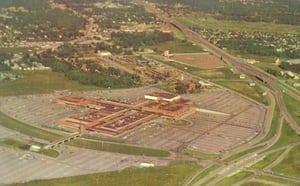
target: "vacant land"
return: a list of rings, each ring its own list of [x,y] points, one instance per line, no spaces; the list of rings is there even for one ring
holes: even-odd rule
[[[241,171],[243,172],[240,172],[232,176],[228,177],[227,177],[223,179],[214,185],[216,186],[220,186],[231,185],[238,181],[240,181],[240,180],[249,176],[253,173],[251,172],[245,171]]]
[[[215,81],[216,83],[221,85],[227,88],[231,89],[244,95],[257,101],[262,103],[267,104],[267,99],[264,97],[263,97],[261,93],[263,92],[258,86],[252,87],[249,86],[247,81],[225,81],[221,80],[223,81]]]
[[[224,67],[224,62],[215,56],[210,54],[177,54],[173,56],[173,58],[174,60],[179,61],[185,64],[191,65],[197,67],[201,69],[211,69]]]
[[[129,168],[122,171],[111,172],[94,174],[80,176],[48,180],[33,181],[25,183],[15,184],[10,185],[13,186],[42,186],[46,185],[65,186],[80,186],[85,185],[92,186],[123,185],[138,186],[142,185],[153,186],[164,185],[166,186],[181,185],[185,179],[199,167],[195,162],[184,162],[173,162],[168,166],[164,167],[142,168]]]
[[[290,96],[286,94],[283,94],[283,97],[286,105],[289,111],[289,112],[292,116],[298,125],[300,126],[300,102],[299,102]]]
[[[182,40],[180,40],[176,39],[178,40],[164,42],[162,43],[156,44],[158,45],[151,46],[152,49],[157,50],[160,52],[162,52],[168,50],[172,53],[197,53],[204,52],[203,48],[200,46],[196,44],[194,44],[188,41]]]
[[[202,18],[189,16],[187,17],[179,17],[176,19],[180,21],[180,22],[190,26],[200,26],[205,28],[210,29],[233,31],[237,31],[256,32],[272,32],[286,34],[284,33],[299,34],[299,32],[300,26],[288,25],[282,24],[278,24],[262,22],[248,22],[244,21],[226,20],[218,20],[212,17],[200,17]]]
[[[99,88],[92,86],[85,86],[75,81],[70,80],[65,77],[62,73],[53,72],[46,70],[48,71],[13,71],[13,73],[17,74],[22,77],[14,81],[0,81],[0,96],[22,95],[29,94],[33,94],[50,93],[56,90],[94,90]]]
[[[282,162],[281,162],[272,169],[272,170],[277,172],[280,173],[284,173],[285,175],[289,175],[297,177],[300,175],[300,158],[299,160],[300,154],[300,145],[299,145],[295,147],[289,152],[289,153],[283,160]]]

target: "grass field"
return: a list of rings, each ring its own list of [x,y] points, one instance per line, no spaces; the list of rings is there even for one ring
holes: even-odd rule
[[[19,140],[7,138],[3,139],[0,139],[0,146],[2,146],[15,149],[22,150],[29,150],[29,144],[27,142]],[[38,152],[37,153],[45,155],[51,157],[55,158],[58,157],[59,153],[58,151],[52,149],[48,149],[46,150],[42,150]]]
[[[267,166],[277,159],[284,151],[285,150],[280,150],[278,151],[277,151],[268,155],[262,160],[258,162],[251,166],[251,168],[260,169],[261,169]]]
[[[249,86],[247,81],[230,81],[226,80],[222,81],[218,80],[219,81],[215,81],[215,83],[219,84],[225,87],[235,91],[246,96],[255,100],[262,103],[267,104],[268,102],[266,98],[260,94],[263,92],[260,87],[256,86],[255,87],[251,87]]]
[[[0,125],[1,125],[12,130],[16,131],[29,136],[37,138],[42,139],[49,141],[54,141],[62,137],[61,135],[38,128],[24,123],[20,121],[14,119],[0,112]]]
[[[168,166],[161,167],[143,168],[128,168],[121,171],[108,172],[72,177],[63,178],[47,180],[33,181],[27,183],[13,184],[9,186],[144,186],[169,186],[182,185],[185,179],[196,170],[199,166],[194,162],[182,161],[177,162],[173,162]]]
[[[262,148],[266,145],[261,145],[247,150],[245,151],[243,151],[239,153],[233,155],[229,157],[224,160],[225,162],[229,162],[234,160],[249,153],[251,153],[260,149],[261,148]]]
[[[220,165],[215,164],[213,165],[212,165],[205,169],[193,179],[189,186],[193,185],[194,184],[199,180],[203,178],[212,171],[220,167]]]
[[[209,154],[193,150],[185,148],[184,148],[180,150],[180,152],[191,156],[196,158],[205,159],[211,159],[216,158],[221,155],[219,154]]]
[[[103,151],[113,152],[126,154],[135,155],[153,156],[156,157],[166,157],[170,155],[169,152],[161,150],[146,148],[141,147],[131,146],[124,144],[110,143],[102,141],[96,142],[98,141],[94,141],[82,140],[76,139],[65,144],[78,147],[83,148],[98,150]]]
[[[180,126],[187,126],[191,124],[191,122],[186,120],[180,119],[182,120],[177,120],[173,119],[175,120],[171,119],[167,119],[169,120],[166,120],[166,122],[163,122],[169,125]]]
[[[271,125],[270,129],[267,134],[260,142],[260,143],[268,140],[275,135],[277,129],[279,124],[279,112],[280,112],[277,104],[276,104],[273,114],[272,122]]]
[[[250,181],[252,182],[247,182],[241,185],[242,186],[274,186],[269,184],[257,182]]]
[[[299,102],[290,96],[286,94],[283,94],[284,101],[289,112],[294,119],[300,127],[300,102]]]
[[[292,186],[300,186],[300,185],[299,181],[298,183],[288,180],[276,177],[265,175],[264,175],[257,176],[258,179],[270,181],[274,182],[281,183]]]
[[[162,62],[173,67],[187,72],[199,77],[207,79],[233,79],[238,78],[238,75],[234,74],[227,68],[220,68],[204,70],[186,64],[170,61],[160,61]]]
[[[234,184],[234,183],[239,181],[251,175],[252,173],[253,172],[244,171],[240,172],[232,176],[228,177],[226,177],[214,185],[217,186],[229,186]]]
[[[297,177],[299,177],[300,173],[300,158],[299,160],[300,154],[300,145],[294,147],[289,153],[283,160],[283,161],[279,163],[279,164],[272,168],[272,170],[276,172],[286,174],[284,175],[289,175]]]
[[[100,88],[92,86],[85,86],[80,84],[76,81],[72,81],[68,79],[61,73],[54,72],[47,70],[43,71],[11,71],[11,73],[17,74],[23,77],[13,81],[0,81],[0,96],[7,96],[16,95],[31,94],[50,93],[56,90],[95,90]]]
[[[291,143],[295,142],[300,141],[300,139],[298,135],[295,132],[289,125],[285,120],[283,123],[280,139],[279,137],[279,139],[274,145],[270,147],[267,151],[270,150],[282,147]]]
[[[300,27],[299,25],[295,26],[292,25],[278,24],[262,22],[248,22],[244,21],[224,20],[218,20],[214,18],[205,16],[207,17],[199,16],[201,17],[193,16],[185,16],[176,18],[179,22],[188,26],[197,26],[208,29],[227,31],[234,31],[255,32],[269,32],[287,34],[285,33],[295,34],[299,34]]]
[[[168,50],[172,53],[199,53],[204,52],[203,48],[200,46],[191,42],[187,41],[183,41],[176,39],[178,40],[163,42],[151,47],[152,49],[156,49],[161,53],[166,50]]]

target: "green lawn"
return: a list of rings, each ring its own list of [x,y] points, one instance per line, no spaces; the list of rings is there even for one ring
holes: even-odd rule
[[[292,186],[300,186],[300,183],[295,182],[288,180],[276,177],[265,175],[261,175],[256,177],[258,179],[270,181],[274,182],[281,183]]]
[[[37,138],[42,139],[49,141],[54,141],[62,137],[63,136],[49,131],[26,124],[20,121],[14,119],[0,112],[0,125],[1,125],[12,130],[16,131],[29,136]]]
[[[252,182],[247,182],[241,185],[242,186],[274,186],[272,185],[259,182],[255,182],[251,181]]]
[[[281,135],[278,141],[269,149],[267,150],[270,150],[282,147],[291,143],[296,142],[300,140],[298,135],[295,132],[289,125],[285,120],[283,123],[281,134]]]
[[[278,127],[279,123],[279,108],[277,104],[277,102],[275,108],[276,109],[274,109],[272,121],[270,129],[267,134],[260,142],[260,143],[268,140],[276,134],[276,131]]]
[[[156,49],[161,53],[162,52],[166,50],[170,50],[171,53],[199,53],[204,52],[203,48],[200,46],[189,41],[183,41],[176,39],[177,40],[164,42],[151,47],[151,48]]]
[[[229,162],[234,160],[249,153],[255,152],[255,151],[259,150],[259,149],[264,147],[266,145],[261,145],[247,150],[245,151],[243,151],[239,153],[233,155],[225,159],[224,161]]]
[[[182,70],[192,74],[199,77],[207,79],[233,79],[238,78],[238,75],[234,74],[227,68],[220,68],[203,70],[193,66],[177,62],[169,61],[161,61],[161,62],[171,66],[180,70]]]
[[[7,96],[16,95],[31,94],[50,93],[56,90],[95,90],[100,88],[93,86],[86,86],[81,84],[76,81],[69,80],[61,73],[54,72],[47,70],[43,71],[11,71],[10,73],[18,74],[23,77],[13,81],[0,81],[0,96]]]
[[[189,155],[196,158],[205,159],[211,159],[216,158],[221,155],[219,154],[209,154],[202,152],[189,149],[185,148],[184,148],[179,151],[185,154]]]
[[[294,119],[300,127],[300,102],[299,102],[290,96],[286,94],[283,94],[284,101],[288,110],[289,110],[289,112]]]
[[[153,156],[158,157],[166,157],[170,155],[170,153],[166,151],[154,149],[146,148],[142,147],[132,146],[124,144],[114,143],[110,143],[102,141],[96,142],[98,141],[93,141],[76,139],[66,143],[66,145],[76,146],[77,147],[91,149],[103,151],[113,152],[126,154],[135,155]]]
[[[287,33],[295,34],[299,34],[300,26],[298,25],[292,25],[280,24],[261,22],[248,22],[244,21],[226,20],[218,20],[212,17],[206,17],[200,16],[202,17],[192,16],[182,16],[184,17],[180,17],[176,18],[178,21],[188,26],[199,26],[203,28],[218,30],[227,31],[234,31],[255,32],[269,32],[286,34]]]
[[[4,146],[10,148],[22,150],[29,150],[29,143],[28,143],[24,141],[8,138],[4,138],[6,139],[0,139],[0,146]],[[48,149],[46,150],[42,150],[38,152],[37,153],[45,155],[51,157],[55,158],[58,157],[59,153],[59,152],[53,149]]]
[[[190,186],[194,184],[198,181],[203,178],[212,171],[220,167],[220,165],[214,164],[205,169],[199,174],[194,178],[190,184]]]
[[[282,162],[281,162],[273,168],[271,169],[276,172],[286,174],[284,175],[289,175],[297,177],[299,177],[300,173],[300,145],[299,145],[295,147],[289,152],[289,153],[283,160]]]
[[[261,169],[267,166],[277,159],[284,151],[285,150],[281,150],[277,151],[266,156],[265,158],[251,166],[251,168],[257,169]]]
[[[187,126],[191,124],[191,122],[186,120],[181,119],[181,120],[172,119],[168,119],[168,120],[165,121],[167,122],[163,122],[169,125],[180,126]]]
[[[243,172],[240,172],[232,176],[228,177],[226,177],[220,181],[215,184],[215,186],[229,186],[249,176],[253,173],[251,172],[245,171],[241,171]]]
[[[259,102],[266,104],[268,103],[267,99],[261,94],[263,92],[259,86],[257,84],[255,87],[251,87],[247,84],[250,82],[244,81],[231,81],[225,80],[223,81],[215,81],[215,83],[219,84],[225,87],[235,91],[242,94]]]
[[[194,162],[182,161],[177,162],[173,162],[168,166],[157,167],[147,168],[136,168],[134,167],[125,169],[121,171],[118,171],[94,174],[63,178],[47,180],[41,180],[28,182],[26,183],[12,184],[9,186],[144,186],[169,186],[182,185],[185,179],[187,179],[199,166]]]

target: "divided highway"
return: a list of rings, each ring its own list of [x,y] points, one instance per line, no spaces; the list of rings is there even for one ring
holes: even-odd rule
[[[216,56],[227,62],[232,64],[235,68],[245,72],[268,84],[274,91],[275,96],[281,111],[282,115],[296,132],[300,136],[300,127],[292,117],[288,111],[285,105],[283,98],[282,91],[279,85],[280,83],[275,77],[267,73],[262,70],[252,66],[246,63],[242,60],[235,57],[223,50],[212,44],[208,41],[201,37],[198,33],[194,32],[185,26],[181,24],[174,20],[164,13],[154,7],[150,4],[143,1],[136,0],[135,2],[140,5],[143,5],[147,11],[156,14],[156,16],[166,23],[171,25],[180,31],[186,36],[192,40],[197,42],[209,51]],[[288,90],[287,89],[286,93],[300,102],[300,96]]]

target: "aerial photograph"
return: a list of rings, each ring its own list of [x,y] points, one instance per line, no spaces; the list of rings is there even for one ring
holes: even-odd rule
[[[300,186],[300,0],[0,0],[0,186]]]

